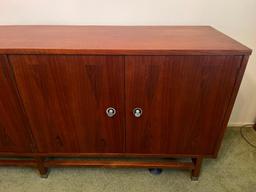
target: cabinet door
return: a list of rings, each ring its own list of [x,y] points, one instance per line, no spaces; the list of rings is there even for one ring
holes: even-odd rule
[[[227,109],[240,65],[242,57],[238,56],[130,56],[125,59],[126,65],[126,142],[126,146],[127,152],[134,153],[163,154],[186,154],[213,155],[218,139],[224,128],[223,122],[225,113]],[[135,117],[132,110],[137,107],[142,108],[142,113],[141,117]]]
[[[17,81],[18,87],[28,115],[32,131],[38,146],[39,152],[54,153],[100,153],[104,152],[109,153],[122,152],[124,147],[124,129],[123,125],[124,111],[124,61],[123,57],[115,56],[63,56],[51,55],[47,56],[39,55],[28,55],[24,56],[12,55],[10,59]],[[106,110],[109,106],[116,109],[116,114],[112,117],[107,117]]]
[[[16,153],[31,152],[31,139],[25,119],[26,119],[23,112],[22,107],[19,101],[18,94],[12,75],[10,67],[9,68],[7,57],[3,55],[0,55],[0,153],[12,152]]]

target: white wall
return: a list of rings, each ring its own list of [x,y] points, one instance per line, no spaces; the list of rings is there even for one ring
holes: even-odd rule
[[[19,24],[44,24],[85,25],[89,24],[96,25],[211,25],[216,28],[236,39],[253,49],[256,49],[256,0],[0,0],[0,25]],[[239,93],[231,118],[230,123],[252,123],[256,116],[256,50],[251,57]]]

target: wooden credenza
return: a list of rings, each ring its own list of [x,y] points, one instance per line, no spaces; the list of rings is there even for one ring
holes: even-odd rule
[[[210,27],[183,27],[161,26],[157,27],[107,26],[0,26],[0,155],[5,158],[0,160],[0,166],[30,166],[38,168],[41,175],[46,175],[49,167],[62,166],[96,166],[119,167],[174,168],[188,169],[192,170],[192,178],[197,179],[199,175],[202,159],[216,157],[223,137],[251,50],[232,39]],[[114,160],[91,160],[86,157],[112,157]],[[122,161],[116,157],[135,157],[142,160]],[[147,161],[143,159],[154,157],[154,161]],[[27,157],[18,160],[11,157]],[[78,159],[67,159],[70,157],[81,157]],[[188,162],[182,159],[188,157]]]

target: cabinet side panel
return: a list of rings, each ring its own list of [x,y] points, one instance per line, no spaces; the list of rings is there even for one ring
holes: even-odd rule
[[[236,56],[237,60],[236,63],[240,62],[239,70],[237,72],[236,78],[232,93],[230,97],[229,103],[227,108],[223,119],[222,126],[223,128],[219,135],[219,137],[217,141],[216,142],[214,154],[214,157],[217,157],[219,149],[221,145],[221,142],[223,138],[224,134],[228,124],[229,119],[231,115],[232,110],[237,96],[240,86],[245,70],[248,62],[249,56],[243,56],[243,58]]]
[[[25,115],[22,109],[22,106],[20,102],[19,97],[12,75],[12,71],[8,63],[7,55],[0,55],[0,153],[10,153],[8,152],[18,153],[31,152],[31,138],[28,131],[28,126],[25,120]]]

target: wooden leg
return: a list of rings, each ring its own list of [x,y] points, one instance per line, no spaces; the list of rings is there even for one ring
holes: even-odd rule
[[[48,168],[44,166],[44,158],[42,157],[37,157],[35,158],[37,162],[37,166],[39,173],[42,179],[43,178],[47,178],[48,176]]]
[[[194,164],[195,167],[192,171],[191,176],[191,180],[193,181],[197,181],[199,177],[200,173],[200,171],[203,159],[202,157],[197,157],[199,158],[192,158],[192,160]]]

